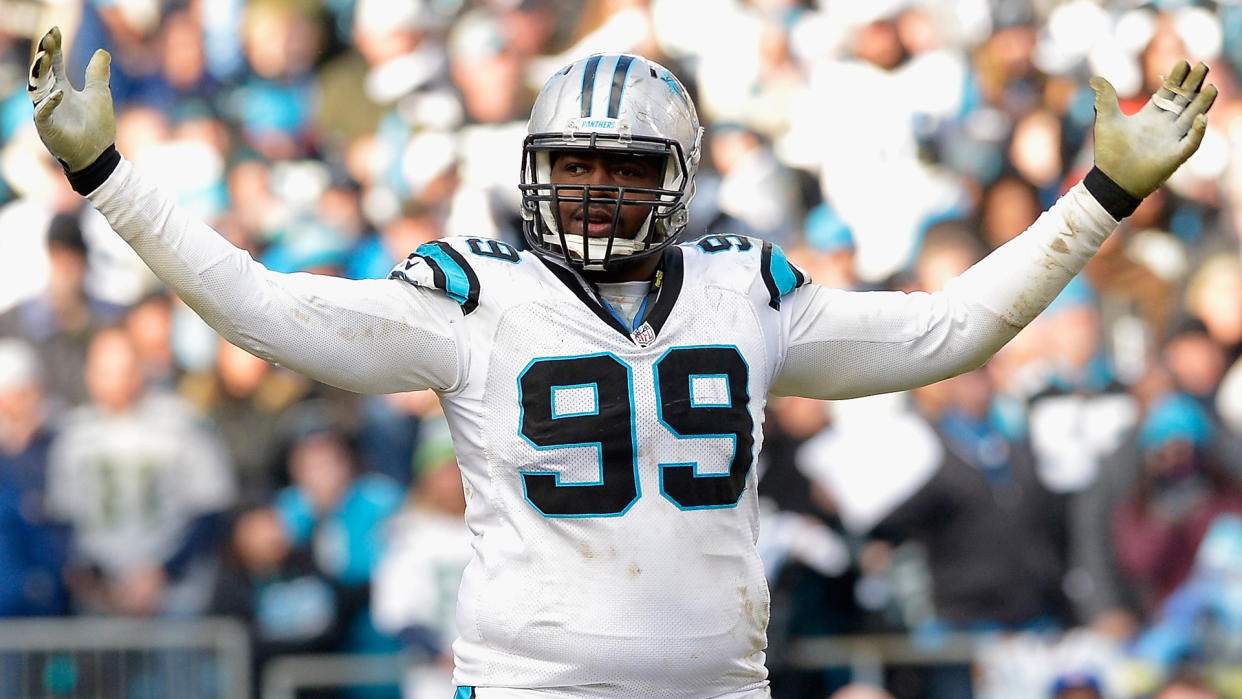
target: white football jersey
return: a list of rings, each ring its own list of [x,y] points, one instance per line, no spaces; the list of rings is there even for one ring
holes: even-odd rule
[[[464,574],[458,610],[457,682],[528,687],[582,687],[584,695],[709,696],[763,686],[769,596],[755,544],[758,529],[754,463],[762,441],[762,415],[787,334],[780,299],[807,280],[773,245],[737,236],[712,236],[668,251],[644,314],[633,332],[619,322],[591,288],[568,270],[497,241],[466,237],[423,245],[393,275],[425,288],[439,288],[461,303],[466,334],[465,370],[457,386],[441,393],[466,484],[468,524],[476,535],[475,556]]]
[[[978,366],[1043,309],[1092,255],[1117,223],[1080,183],[1027,230],[934,294],[841,291],[816,287],[773,246],[739,236],[713,236],[669,249],[636,329],[626,328],[576,273],[495,240],[459,237],[424,245],[383,281],[272,273],[183,211],[124,160],[89,199],[170,288],[230,342],[324,382],[354,391],[380,393],[432,388],[442,397],[463,474],[474,555],[464,574],[458,605],[455,682],[466,687],[507,688],[509,696],[710,697],[764,693],[768,594],[755,545],[758,519],[754,467],[768,393],[835,399],[913,388]]]

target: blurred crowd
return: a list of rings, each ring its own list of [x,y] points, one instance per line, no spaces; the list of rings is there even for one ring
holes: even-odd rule
[[[894,697],[1242,697],[1242,399],[1242,2],[1112,0],[90,0],[80,3],[4,0],[0,29],[0,567],[0,616],[90,615],[237,616],[251,629],[257,664],[283,652],[404,652],[414,659],[405,697],[448,697],[456,581],[471,552],[456,461],[433,393],[358,396],[310,381],[228,345],[168,293],[68,184],[36,138],[24,82],[33,42],[53,22],[66,30],[69,74],[78,77],[96,47],[110,50],[119,150],[223,235],[274,270],[378,278],[422,243],[447,235],[490,236],[522,247],[517,180],[527,112],[544,79],[568,61],[595,50],[638,52],[670,67],[691,89],[708,133],[689,235],[744,234],[775,241],[824,287],[929,293],[1023,230],[1091,167],[1092,75],[1105,75],[1135,112],[1178,59],[1205,60],[1220,91],[1201,150],[1134,213],[1051,307],[982,369],[912,392],[830,403],[785,397],[771,401],[759,474],[764,517],[760,543],[773,595],[769,656],[774,697],[879,696],[838,671],[802,671],[782,652],[799,639],[835,634],[904,633],[931,652],[955,631],[983,638],[974,667],[892,668],[882,680]]]

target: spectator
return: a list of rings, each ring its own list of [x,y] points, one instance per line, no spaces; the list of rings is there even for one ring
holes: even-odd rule
[[[213,581],[212,555],[222,512],[232,504],[235,487],[231,467],[221,445],[188,406],[171,395],[145,389],[137,355],[127,333],[117,327],[97,332],[88,345],[85,374],[90,401],[70,414],[51,451],[48,481],[49,510],[71,526],[74,561],[73,591],[77,608],[84,612],[139,614],[203,612]]]
[[[1055,628],[1067,622],[1064,598],[1059,589],[1065,566],[1057,540],[1060,525],[1049,493],[1039,484],[1030,445],[1008,438],[998,427],[992,412],[994,389],[986,370],[976,370],[914,392],[937,437],[942,459],[931,478],[880,521],[875,530],[883,537],[914,538],[923,541],[927,548],[937,620],[956,628]]]
[[[123,309],[117,305],[97,299],[88,293],[84,284],[87,272],[87,247],[78,216],[58,213],[52,220],[47,231],[47,252],[49,264],[48,286],[43,294],[14,308],[0,317],[0,334],[23,337],[34,343],[47,369],[46,389],[50,398],[58,403],[60,409],[82,403],[87,398],[83,383],[83,368],[88,340],[94,331],[119,319]]]
[[[1161,605],[1149,625],[1133,643],[1132,656],[1147,664],[1159,676],[1167,676],[1186,666],[1211,665],[1222,667],[1236,666],[1242,659],[1242,607],[1238,603],[1240,562],[1242,550],[1242,518],[1231,514],[1216,516],[1210,525],[1197,552],[1190,575]]]
[[[792,246],[788,252],[789,257],[805,269],[819,285],[831,288],[859,289],[863,286],[855,268],[856,250],[852,233],[845,223],[827,203],[820,203],[809,211],[804,221],[801,246]]]
[[[893,695],[881,688],[869,684],[853,683],[834,692],[828,699],[893,699]]]
[[[39,360],[32,347],[19,338],[0,338],[0,616],[55,615],[66,611],[66,595],[62,577],[67,541],[65,529],[48,518],[45,504],[48,457],[53,437],[44,401]]]
[[[1211,523],[1217,516],[1228,513],[1242,514],[1242,483],[1229,475],[1212,459],[1211,446],[1217,436],[1209,416],[1194,400],[1183,394],[1173,394],[1159,400],[1151,406],[1138,431],[1137,440],[1140,461],[1136,464],[1137,482],[1113,514],[1113,534],[1119,565],[1131,583],[1139,590],[1145,610],[1150,613],[1184,581],[1191,571],[1196,551]]]
[[[413,662],[402,682],[405,699],[433,699],[448,696],[453,692],[451,644],[456,637],[455,612],[462,571],[470,560],[472,535],[462,519],[465,509],[462,480],[444,418],[428,420],[421,431],[423,435],[412,462],[417,477],[404,509],[389,523],[388,541],[373,580],[373,613],[378,627],[399,638]]]
[[[1031,332],[1039,336],[1045,350],[1038,364],[1029,367],[1027,392],[1030,438],[1037,458],[1041,481],[1054,492],[1068,495],[1086,490],[1095,482],[1102,458],[1116,450],[1137,420],[1138,405],[1116,377],[1113,365],[1101,344],[1100,314],[1097,293],[1082,276],[1075,278],[1047,309]],[[1091,430],[1079,429],[1090,420]]]
[[[214,590],[210,608],[213,613],[237,617],[247,624],[253,645],[254,681],[257,690],[260,670],[268,659],[286,653],[333,652],[340,650],[348,618],[344,615],[339,587],[319,570],[308,546],[293,546],[278,513],[273,507],[256,507],[242,511],[236,518],[228,537],[223,557],[222,571]]]
[[[281,447],[279,429],[281,416],[299,401],[307,398],[313,388],[310,381],[248,353],[220,338],[216,338],[215,362],[210,372],[187,375],[181,383],[181,392],[209,418],[214,429],[223,441],[234,464],[242,492],[247,496],[258,499],[269,497],[283,480],[279,463]]]
[[[172,329],[173,301],[171,296],[163,291],[156,291],[145,296],[127,309],[123,321],[124,328],[130,336],[140,361],[145,382],[149,386],[163,390],[173,390],[178,371],[172,352]]]
[[[980,218],[984,237],[990,247],[996,248],[1015,237],[1036,220],[1042,208],[1037,188],[1018,175],[1010,174],[1003,176],[991,183],[983,193],[980,208]]]
[[[1187,674],[1170,680],[1157,689],[1151,699],[1223,699],[1223,695],[1214,689],[1205,681],[1192,674]]]
[[[799,193],[790,170],[777,161],[769,146],[763,142],[758,134],[738,124],[722,124],[714,129],[709,140],[709,152],[720,177],[715,204],[720,213],[706,224],[705,232],[709,234],[737,234],[754,236],[785,246],[793,241],[800,213]]]
[[[1049,699],[1105,699],[1100,681],[1094,675],[1089,673],[1074,672],[1063,674],[1055,680],[1049,693]]]
[[[243,50],[250,73],[229,101],[234,117],[240,124],[242,138],[248,146],[273,159],[288,159],[306,156],[313,152],[312,130],[317,89],[312,68],[321,44],[321,32],[315,6],[280,0],[261,0],[247,4],[242,24]]]
[[[294,547],[309,546],[314,553],[316,566],[343,591],[342,613],[347,617],[346,650],[392,650],[393,641],[376,633],[371,621],[369,609],[369,583],[383,549],[383,533],[388,520],[400,507],[402,492],[393,481],[377,474],[362,474],[357,463],[353,440],[322,403],[311,401],[297,406],[287,413],[285,464],[291,484],[276,493],[274,505],[289,540]]]
[[[1210,336],[1226,349],[1231,363],[1242,357],[1242,262],[1236,253],[1222,253],[1207,259],[1189,278],[1185,294],[1186,305],[1189,311],[1203,322]]]
[[[1228,368],[1226,350],[1210,336],[1205,325],[1198,319],[1192,317],[1185,319],[1175,327],[1164,344],[1162,354],[1163,363],[1170,373],[1173,383],[1177,390],[1194,399],[1209,415],[1216,428],[1222,427],[1221,419],[1216,413],[1216,393]]]

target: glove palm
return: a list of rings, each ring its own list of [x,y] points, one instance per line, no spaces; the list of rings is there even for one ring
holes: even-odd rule
[[[1186,61],[1181,61],[1164,81],[1163,85],[1136,114],[1128,118],[1121,113],[1114,87],[1105,79],[1098,76],[1091,79],[1090,85],[1095,92],[1096,120],[1094,130],[1096,167],[1134,198],[1141,199],[1159,187],[1200,145],[1206,128],[1207,113],[1218,92],[1212,84],[1200,90],[1208,69],[1202,62],[1191,71]]]
[[[111,58],[107,51],[97,49],[87,67],[84,86],[80,91],[73,88],[66,76],[61,48],[61,32],[54,26],[41,40],[31,67],[27,90],[35,108],[35,123],[39,136],[53,156],[59,160],[68,172],[79,171],[93,163],[116,139],[115,120],[109,83]]]

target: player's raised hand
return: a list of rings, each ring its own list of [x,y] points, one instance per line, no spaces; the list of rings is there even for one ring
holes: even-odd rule
[[[1096,75],[1089,82],[1095,93],[1095,165],[1126,192],[1140,199],[1158,188],[1201,144],[1206,127],[1207,113],[1217,95],[1217,87],[1203,84],[1209,68],[1201,62],[1192,69],[1185,60],[1179,62],[1140,111],[1128,118],[1121,113],[1114,87],[1105,79]]]
[[[34,105],[36,128],[44,144],[69,172],[75,172],[91,165],[116,139],[115,120],[109,83],[111,56],[107,51],[97,49],[86,69],[84,88],[80,92],[72,87],[65,73],[59,27],[53,27],[41,39],[30,69],[28,93]]]

